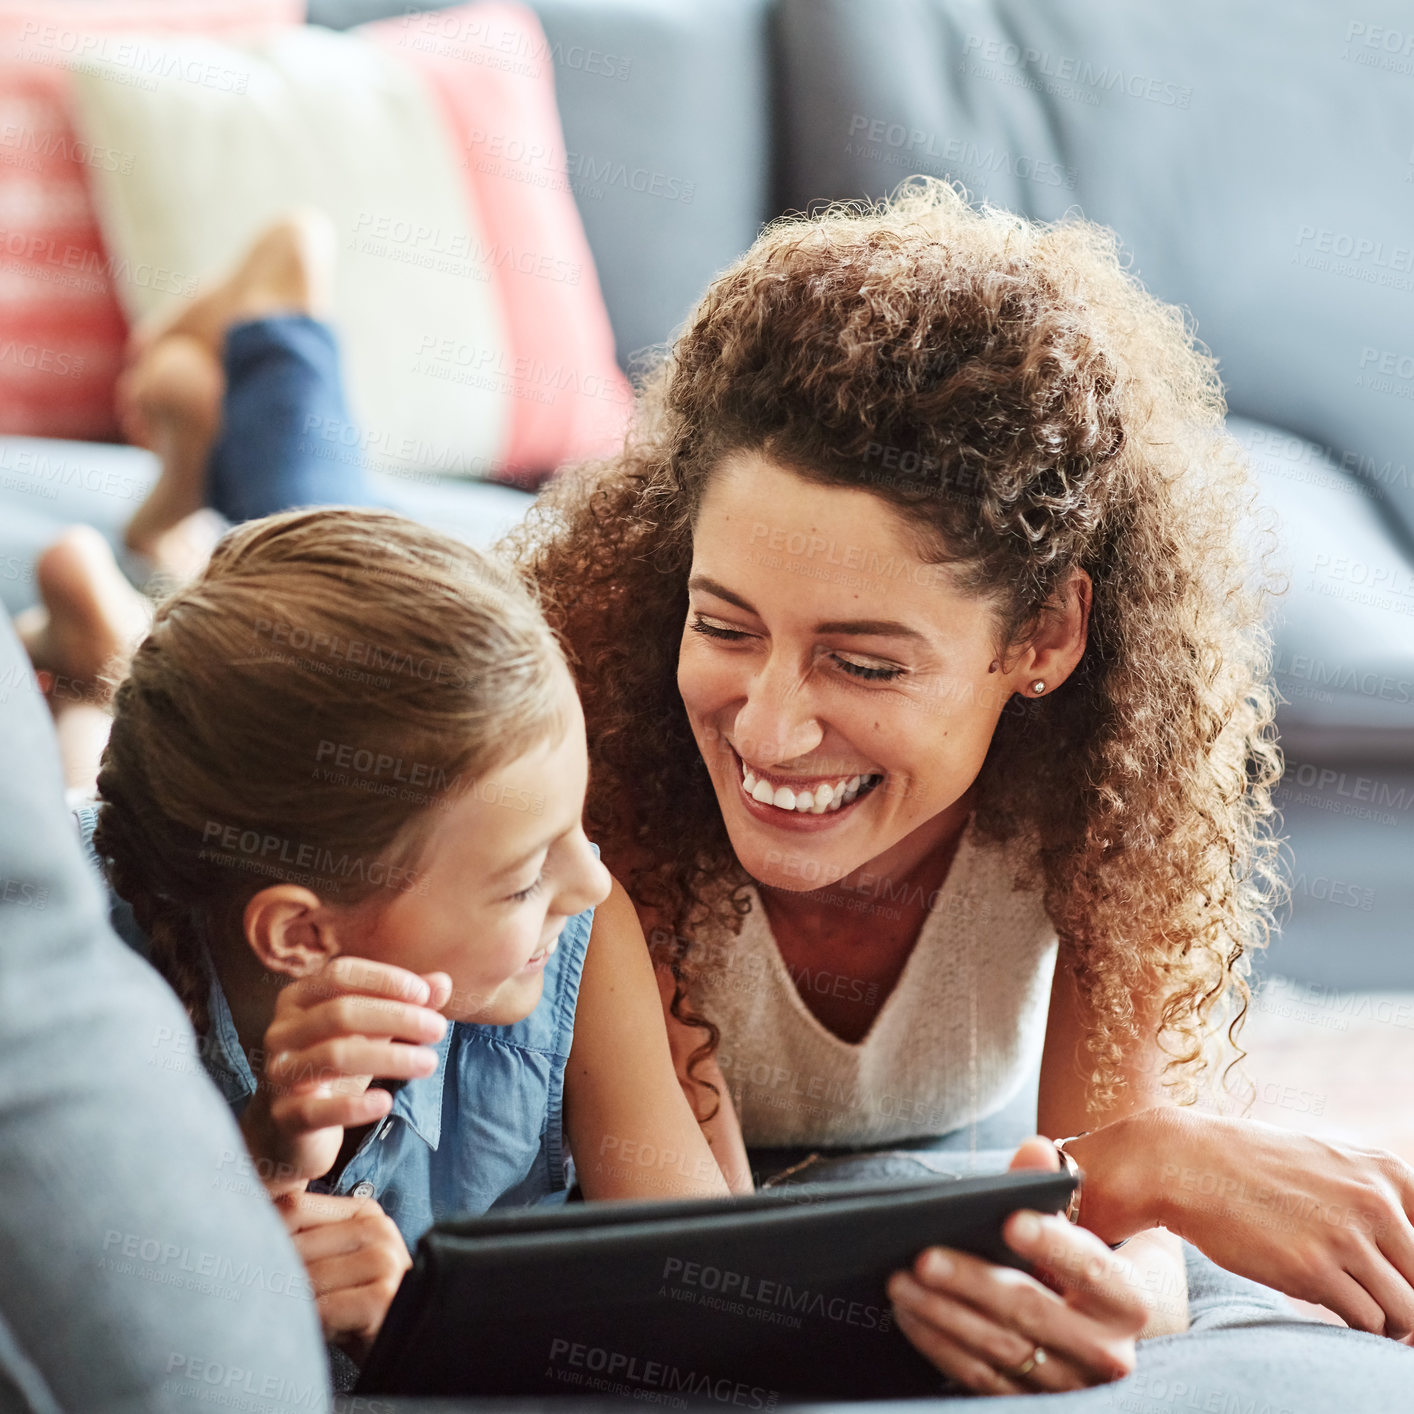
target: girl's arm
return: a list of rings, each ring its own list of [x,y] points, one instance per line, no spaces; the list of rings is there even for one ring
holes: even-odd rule
[[[447,1022],[437,1009],[446,1003],[452,982],[444,973],[420,976],[397,966],[346,955],[336,957],[316,972],[282,987],[264,1041],[258,1088],[241,1116],[239,1127],[271,1197],[303,1191],[309,1180],[325,1176],[336,1162],[348,1130],[363,1128],[383,1118],[392,1107],[392,1093],[369,1086],[373,1077],[403,1080],[431,1074],[439,1063],[433,1045],[445,1034]]]
[[[586,1199],[661,1199],[727,1195],[728,1186],[676,1077],[653,967],[638,920],[626,893],[616,880],[609,897],[596,911],[577,1004],[574,1039],[566,1073],[566,1129],[581,1185]]]
[[[661,1005],[674,1065],[681,1088],[690,1105],[713,1105],[713,1095],[698,1081],[716,1086],[715,1106],[711,1118],[701,1124],[701,1129],[733,1194],[752,1193],[754,1189],[747,1152],[739,1121],[726,1081],[715,1056],[700,1061],[690,1079],[688,1071],[690,1057],[703,1042],[704,1031],[685,1024],[671,1014],[670,1008],[675,987],[671,972],[666,968],[659,968],[657,975]]]

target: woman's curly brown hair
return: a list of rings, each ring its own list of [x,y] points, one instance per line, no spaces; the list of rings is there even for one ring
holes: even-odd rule
[[[675,682],[695,514],[712,471],[728,453],[756,452],[824,486],[866,487],[912,520],[927,559],[948,564],[994,611],[1001,654],[1023,643],[1052,595],[1078,566],[1094,581],[1088,644],[1077,670],[1052,696],[1013,700],[1001,717],[977,784],[977,831],[997,842],[1033,832],[1046,907],[1097,1019],[1087,1044],[1092,1113],[1109,1107],[1122,1089],[1125,1042],[1140,1035],[1135,998],[1157,997],[1166,1084],[1191,1103],[1216,1060],[1207,1041],[1226,1023],[1233,1049],[1248,1002],[1248,950],[1266,943],[1284,889],[1270,793],[1280,774],[1263,604],[1271,579],[1253,575],[1239,526],[1254,513],[1254,490],[1241,451],[1223,432],[1225,405],[1213,360],[1197,346],[1180,310],[1155,300],[1125,271],[1112,233],[1078,218],[1044,225],[968,202],[943,182],[912,181],[885,204],[841,206],[776,222],[711,286],[674,344],[643,382],[636,421],[621,455],[562,477],[507,546],[538,585],[548,616],[572,654],[586,710],[593,768],[587,820],[637,901],[665,923],[653,941],[678,978],[674,1013],[688,1019],[699,947],[738,932],[748,896]],[[899,470],[881,475],[881,446]],[[1263,527],[1262,566],[1275,540]]]

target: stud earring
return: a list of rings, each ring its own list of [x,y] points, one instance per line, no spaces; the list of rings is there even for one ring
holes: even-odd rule
[[[1046,685],[1044,680],[1037,679],[1031,685],[1032,690],[1035,694],[1040,695],[1045,691]]]

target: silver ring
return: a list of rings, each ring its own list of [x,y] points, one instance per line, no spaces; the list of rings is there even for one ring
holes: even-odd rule
[[[1046,1364],[1048,1357],[1043,1347],[1037,1345],[1024,1363],[1016,1369],[1015,1374],[1021,1377],[1029,1375],[1034,1368]]]

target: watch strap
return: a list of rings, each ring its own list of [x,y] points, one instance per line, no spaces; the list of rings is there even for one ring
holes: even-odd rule
[[[1065,1145],[1085,1136],[1090,1131],[1082,1131],[1074,1135],[1052,1141],[1063,1165],[1069,1174],[1076,1179],[1076,1185],[1070,1196],[1065,1212],[1066,1217],[1071,1223],[1079,1224],[1083,1183],[1083,1173],[1074,1157],[1067,1152]],[[1108,1244],[1112,1250],[1118,1250],[1130,1239],[1126,1237],[1117,1242]]]
[[[1067,1151],[1064,1146],[1088,1132],[1084,1130],[1078,1134],[1052,1141],[1063,1166],[1075,1181],[1075,1186],[1070,1196],[1065,1212],[1066,1219],[1075,1225],[1079,1223],[1083,1184],[1083,1174],[1077,1162]]]

